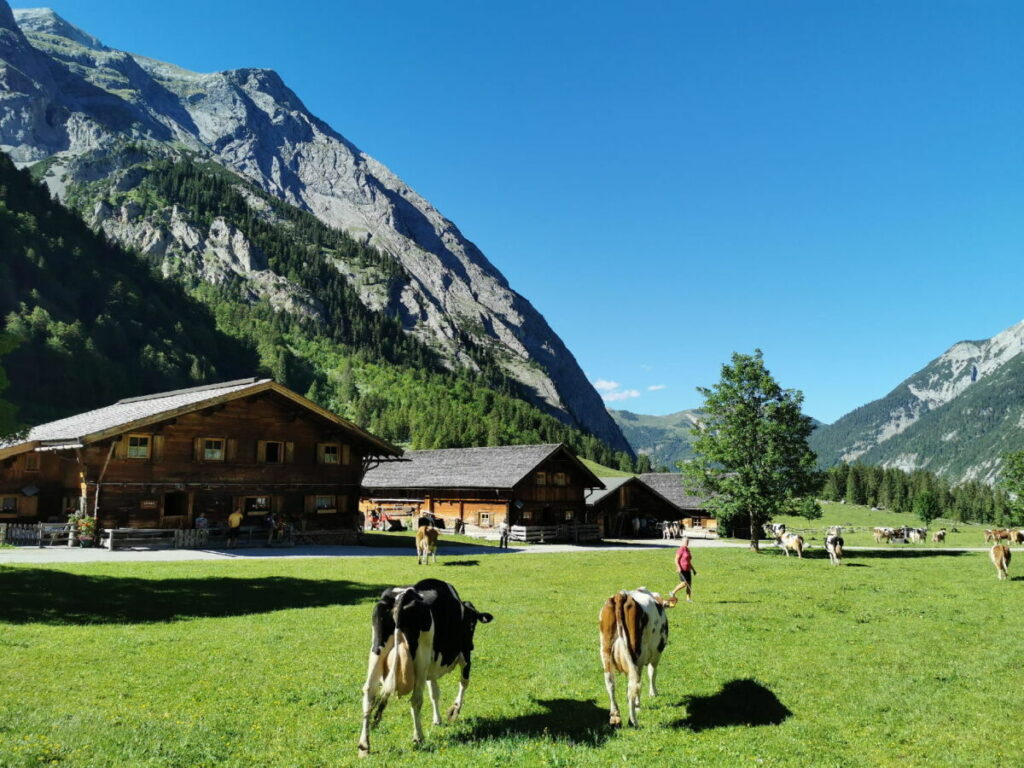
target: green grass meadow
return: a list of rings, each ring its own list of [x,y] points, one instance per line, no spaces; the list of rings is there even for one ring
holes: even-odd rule
[[[984,553],[856,552],[843,567],[831,568],[820,551],[803,560],[736,549],[695,549],[696,600],[671,611],[671,637],[660,667],[658,699],[643,699],[639,729],[610,729],[597,645],[597,613],[615,590],[643,585],[666,592],[673,584],[672,551],[443,556],[436,566],[416,566],[414,558],[289,559],[0,568],[0,766],[337,766],[350,765],[457,766],[1017,766],[1024,751],[1024,670],[1019,660],[1024,630],[1024,576],[1000,583]],[[424,705],[426,744],[413,749],[407,701],[392,702],[372,736],[373,756],[359,762],[356,751],[372,604],[385,586],[410,583],[428,575],[444,578],[496,621],[477,630],[473,677],[460,721],[436,728],[429,725],[429,702]],[[440,681],[446,708],[455,694],[456,678]],[[625,682],[620,678],[619,705],[625,707]]]

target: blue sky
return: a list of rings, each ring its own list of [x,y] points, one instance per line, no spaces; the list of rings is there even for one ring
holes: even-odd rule
[[[614,406],[659,415],[699,404],[695,386],[713,384],[731,353],[760,347],[780,383],[805,391],[807,412],[827,422],[887,391],[957,340],[987,337],[1024,318],[1024,174],[1024,3],[979,0],[910,2],[559,2],[262,2],[54,0],[50,7],[108,44],[201,71],[256,65],[276,69],[313,112],[405,179],[462,229],[547,318]]]

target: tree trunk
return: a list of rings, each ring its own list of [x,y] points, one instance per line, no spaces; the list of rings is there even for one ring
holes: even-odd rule
[[[755,526],[755,521],[753,512],[751,512],[749,516],[749,521],[750,525],[749,529],[750,537],[750,550],[753,552],[759,552],[759,526]]]

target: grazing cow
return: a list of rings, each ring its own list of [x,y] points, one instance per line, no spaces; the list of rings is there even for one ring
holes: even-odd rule
[[[668,621],[664,609],[671,604],[656,593],[641,588],[631,591],[621,591],[606,601],[599,615],[600,637],[600,651],[606,687],[610,700],[610,725],[621,725],[621,718],[615,696],[615,674],[625,674],[628,678],[627,698],[629,709],[629,724],[637,727],[642,669],[647,668],[650,696],[656,696],[656,677],[657,665],[668,641]]]
[[[993,545],[990,551],[990,556],[997,571],[997,579],[1004,580],[1008,578],[1007,570],[1011,560],[1011,551],[1009,545],[1002,545],[997,543]]]
[[[841,564],[843,552],[844,539],[839,535],[840,530],[836,528],[831,530],[825,538],[825,548],[829,556],[832,565],[837,566]]]
[[[793,533],[783,533],[776,537],[777,545],[781,547],[788,558],[791,550],[797,553],[798,558],[802,558],[802,552],[804,548],[804,540],[800,535]]]
[[[1009,540],[1011,544],[1024,544],[1024,530],[1017,529],[1010,532]]]
[[[927,541],[927,528],[905,528],[905,532],[904,537],[912,543],[921,543]]]
[[[890,542],[896,532],[891,527],[873,527],[873,533],[876,543],[881,543],[881,541]]]
[[[428,564],[430,556],[433,555],[433,561],[436,565],[437,549],[437,545],[439,534],[435,527],[424,525],[418,528],[416,535],[416,544],[418,564]]]
[[[933,534],[932,541],[935,543],[943,543],[945,539],[946,535],[946,529],[943,528],[937,531]]]
[[[1011,538],[1011,531],[1007,529],[994,529],[985,531],[985,539],[986,543],[991,542],[997,543],[1003,539],[1010,540]]]
[[[411,694],[414,744],[423,740],[420,716],[424,687],[430,692],[434,725],[441,724],[438,680],[457,666],[461,668],[460,687],[454,703],[447,713],[450,721],[458,717],[469,682],[474,633],[477,623],[490,623],[493,619],[492,614],[480,612],[470,603],[462,601],[452,584],[436,579],[425,579],[410,587],[386,588],[374,609],[372,619],[372,639],[366,683],[363,688],[363,721],[358,745],[360,756],[367,756],[370,751],[369,734],[371,725],[379,722],[390,697]]]

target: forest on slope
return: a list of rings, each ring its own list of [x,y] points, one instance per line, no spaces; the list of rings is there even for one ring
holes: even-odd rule
[[[368,265],[386,278],[394,263],[305,213],[241,185],[221,169],[181,156],[145,156],[136,186],[118,191],[103,187],[75,189],[69,199],[86,208],[101,198],[113,206],[130,201],[154,214],[173,209],[198,224],[226,216],[294,285],[328,285],[327,298],[316,316],[280,311],[266,299],[242,293],[231,276],[215,284],[205,281],[182,259],[165,280],[150,263],[90,230],[81,218],[52,200],[47,190],[0,156],[0,312],[14,348],[1,361],[11,382],[6,395],[17,408],[21,424],[37,423],[106,404],[118,398],[258,373],[270,376],[390,440],[416,449],[539,442],[566,442],[584,456],[614,466],[633,468],[632,456],[612,450],[596,437],[562,423],[522,398],[518,385],[489,360],[487,350],[467,347],[479,370],[448,370],[429,347],[401,330],[398,320],[367,309],[332,259]],[[250,202],[256,195],[269,213],[260,215]]]

